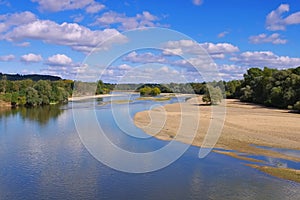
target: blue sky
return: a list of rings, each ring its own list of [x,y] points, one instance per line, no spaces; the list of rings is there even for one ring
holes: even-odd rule
[[[207,52],[212,59],[212,64],[205,66],[201,61],[201,67],[213,68],[218,71],[218,76],[225,80],[241,78],[249,67],[258,67],[287,68],[300,66],[300,2],[296,0],[285,1],[273,0],[229,0],[225,1],[217,0],[162,0],[158,2],[137,0],[61,0],[57,1],[49,0],[30,0],[16,1],[0,0],[0,72],[25,74],[32,73],[58,75],[63,78],[78,79],[83,75],[96,74],[108,82],[117,82],[121,77],[129,74],[133,77],[148,73],[153,77],[163,76],[165,82],[176,80],[172,78],[180,75],[189,81],[200,81],[199,74],[192,70],[190,65],[200,65],[199,48]],[[171,37],[163,42],[162,47],[171,52],[167,53],[162,49],[152,49],[130,50],[123,57],[111,62],[109,66],[99,60],[93,63],[88,63],[90,52],[101,43],[114,36],[114,41],[98,49],[97,55],[101,55],[102,51],[114,52],[114,46],[130,43],[132,39],[125,31],[147,27],[156,27],[167,28],[186,35],[176,41]],[[181,59],[186,52],[194,57],[185,58],[186,63]],[[144,76],[134,81],[142,81]],[[97,70],[96,66],[101,66]]]

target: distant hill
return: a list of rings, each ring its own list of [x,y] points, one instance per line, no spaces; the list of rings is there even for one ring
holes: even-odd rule
[[[22,80],[30,79],[34,81],[44,80],[48,80],[53,81],[61,80],[61,78],[57,76],[46,75],[32,74],[27,75],[13,74],[4,74],[0,73],[0,80],[5,76],[7,80],[13,81]]]

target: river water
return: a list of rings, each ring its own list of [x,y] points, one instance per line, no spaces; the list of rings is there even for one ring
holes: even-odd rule
[[[190,147],[177,161],[163,169],[149,173],[135,174],[122,172],[112,169],[98,161],[90,154],[82,143],[75,127],[72,109],[91,110],[95,111],[98,119],[109,133],[109,138],[122,148],[132,151],[145,152],[161,148],[168,143],[154,138],[144,139],[139,139],[123,134],[115,120],[111,109],[110,98],[82,101],[62,106],[48,106],[28,109],[22,108],[14,110],[0,112],[0,200],[21,199],[106,199],[195,199],[281,199],[300,199],[300,184],[270,176],[244,165],[248,162],[211,152],[205,159],[198,159],[199,147]],[[137,100],[133,97],[130,103],[131,112],[132,117],[136,112],[151,108],[155,104],[164,104],[176,102],[177,98],[162,102]],[[121,123],[130,131],[145,135],[143,131],[134,126],[132,120],[123,118]],[[117,103],[114,107],[114,113],[121,114],[127,104]]]

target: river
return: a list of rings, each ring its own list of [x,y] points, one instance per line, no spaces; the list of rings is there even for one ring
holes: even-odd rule
[[[139,139],[123,134],[115,120],[109,101],[110,97],[99,99],[93,99],[71,103],[61,106],[55,105],[36,108],[23,108],[0,112],[0,200],[20,199],[24,200],[39,199],[129,199],[205,199],[273,199],[300,199],[300,184],[267,175],[255,169],[245,166],[247,162],[212,152],[204,159],[198,159],[199,148],[192,146],[174,163],[164,168],[154,172],[137,174],[121,172],[110,168],[97,160],[90,154],[82,143],[75,127],[73,116],[74,109],[83,110],[94,110],[99,121],[101,121],[111,140],[124,149],[136,152],[146,152],[159,149],[168,143],[154,138]],[[161,102],[136,100],[134,95],[129,103],[131,108],[130,115],[134,116],[136,112],[151,108],[155,104],[175,103],[177,99]],[[140,134],[145,134],[133,124],[132,120],[123,118],[121,123],[130,131]],[[121,114],[127,104],[119,103],[114,104],[114,113]]]

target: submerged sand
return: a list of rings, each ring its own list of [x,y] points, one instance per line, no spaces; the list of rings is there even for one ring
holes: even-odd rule
[[[300,114],[290,113],[287,110],[273,109],[249,103],[243,103],[238,100],[225,100],[226,104],[226,114],[221,135],[216,143],[215,148],[229,149],[244,153],[255,155],[261,155],[285,159],[300,162],[300,157],[288,155],[273,151],[255,147],[260,146],[300,150]],[[134,118],[135,124],[149,134],[163,140],[171,140],[175,139],[179,141],[197,146],[201,146],[206,135],[212,116],[211,111],[213,106],[205,106],[201,100],[201,97],[195,97],[183,103],[172,104],[150,110],[137,113]],[[199,122],[199,127],[195,129],[195,123]],[[196,130],[196,135],[194,139],[191,138]],[[188,119],[182,122],[181,119]]]

